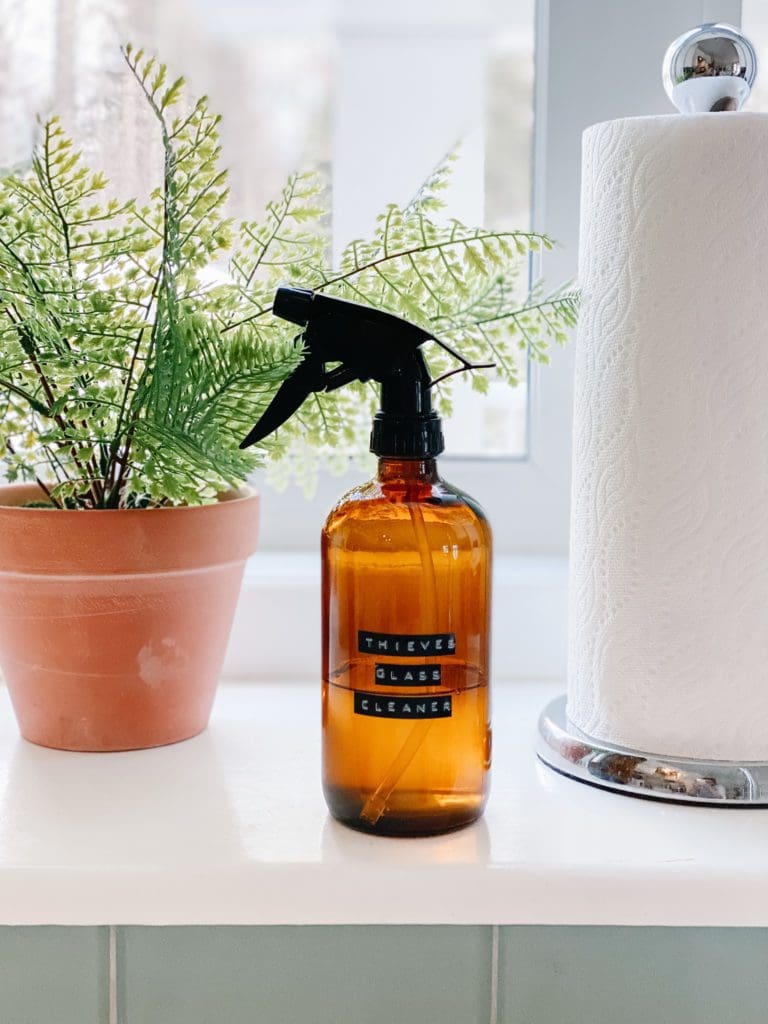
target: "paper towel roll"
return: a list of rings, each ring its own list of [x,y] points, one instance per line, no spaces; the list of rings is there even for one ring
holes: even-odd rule
[[[572,518],[568,714],[575,725],[592,736],[648,752],[708,759],[768,761],[768,115],[743,112],[626,119],[595,125],[584,135],[580,272],[584,304],[577,338]]]

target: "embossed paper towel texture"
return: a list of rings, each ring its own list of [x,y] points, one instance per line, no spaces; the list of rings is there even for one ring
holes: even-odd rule
[[[628,119],[596,125],[584,135],[580,272],[584,303],[577,338],[569,644],[569,717],[587,734],[646,751],[703,758],[768,760],[768,115],[728,113]]]

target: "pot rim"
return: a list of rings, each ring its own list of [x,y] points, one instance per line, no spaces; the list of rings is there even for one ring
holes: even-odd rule
[[[228,491],[222,492],[215,501],[199,505],[185,505],[140,509],[136,508],[100,509],[68,509],[31,507],[15,504],[7,504],[0,500],[0,514],[20,515],[32,513],[41,513],[45,514],[56,513],[59,517],[72,516],[96,515],[101,518],[107,515],[143,515],[147,513],[177,513],[197,511],[208,508],[217,508],[224,504],[234,506],[261,498],[260,492],[248,484]],[[0,496],[9,491],[19,494],[23,491],[34,492],[46,497],[41,488],[36,483],[0,483]]]
[[[129,575],[183,571],[243,562],[255,552],[257,545],[261,503],[256,492],[232,491],[229,500],[219,500],[208,505],[145,509],[92,510],[23,508],[19,505],[0,505],[0,575],[81,576]],[[34,485],[10,485],[0,489],[0,500],[33,500],[40,490]],[[26,515],[31,512],[51,512],[47,515]],[[174,515],[151,515],[150,512],[168,512]]]

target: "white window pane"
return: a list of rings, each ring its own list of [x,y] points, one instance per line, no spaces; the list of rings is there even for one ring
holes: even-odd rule
[[[485,221],[488,226],[499,229],[528,230],[531,218],[534,59],[533,4],[531,0],[523,3],[498,4],[488,51],[485,152]],[[513,391],[501,383],[493,383],[486,397],[473,391],[468,381],[459,379],[455,383],[453,416],[445,423],[446,449],[452,456],[523,457],[528,454],[528,361],[521,355],[519,369],[520,385]],[[522,280],[521,301],[528,282]]]
[[[742,0],[742,28],[755,47],[759,64],[757,78],[751,96],[744,107],[748,110],[768,112],[768,4],[763,0]]]

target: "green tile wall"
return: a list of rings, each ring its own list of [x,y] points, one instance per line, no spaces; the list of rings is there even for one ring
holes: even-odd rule
[[[479,927],[323,927],[221,928],[121,928],[118,945],[120,1024],[319,1024],[486,1024],[490,1017],[491,929]]]
[[[0,927],[0,1024],[108,1024],[108,928]]]
[[[515,927],[500,930],[499,1024],[668,1024],[765,1024],[768,1019],[768,929],[597,928]]]
[[[106,928],[0,928],[0,1024],[331,1024],[668,1024],[766,1024],[768,1020],[768,929],[709,930],[703,929],[518,927],[500,929],[497,992],[492,987],[492,929],[487,927],[125,928],[117,929],[117,1022],[109,1013],[109,942]]]

